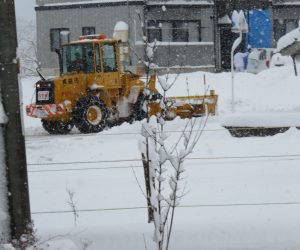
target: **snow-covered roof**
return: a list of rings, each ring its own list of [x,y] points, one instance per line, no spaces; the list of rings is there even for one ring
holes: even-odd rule
[[[300,27],[298,27],[285,35],[278,40],[277,45],[277,51],[279,52],[295,43],[296,42],[300,42]]]
[[[41,2],[37,2],[38,4],[38,6],[43,6],[47,7],[56,6],[70,6],[74,5],[89,4],[97,4],[104,3],[121,2],[127,2],[127,0],[94,0],[78,1],[74,0],[72,1],[59,1],[45,2],[47,3]],[[144,0],[128,0],[130,2],[142,1],[141,2]]]
[[[81,4],[97,4],[101,3],[118,2],[127,2],[127,0],[40,0],[36,0],[36,5],[39,6],[60,6],[65,5],[67,6]],[[215,1],[211,0],[149,0],[146,4],[152,5],[161,4],[170,5],[174,4],[175,5],[179,4],[186,5],[190,4],[193,5],[213,5]],[[272,0],[274,1],[268,0],[274,4],[272,5],[300,5],[300,0]],[[144,1],[142,0],[128,0],[130,2],[135,1]]]
[[[213,5],[213,1],[211,0],[169,0],[165,1],[159,0],[151,0],[147,2],[147,5]]]
[[[298,0],[273,0],[273,5],[300,5],[300,1]]]
[[[90,4],[113,3],[112,2],[116,3],[117,2],[127,2],[127,0],[72,0],[60,0],[62,1],[54,0],[37,0],[36,4],[39,6],[51,7],[52,6],[69,6],[73,5]],[[168,5],[213,5],[213,0],[169,0],[165,1],[159,0],[150,0],[146,3],[149,5],[161,5],[159,4]],[[135,2],[139,1],[143,2],[143,0],[128,0],[130,2]]]

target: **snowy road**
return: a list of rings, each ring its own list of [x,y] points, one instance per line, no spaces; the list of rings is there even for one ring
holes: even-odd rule
[[[233,248],[240,249],[247,245],[248,249],[282,249],[283,246],[298,249],[300,245],[298,234],[300,230],[300,183],[300,157],[298,148],[300,136],[300,130],[292,128],[284,134],[263,138],[233,138],[212,120],[195,151],[186,162],[188,194],[184,198],[177,213],[174,234],[173,249],[224,249]],[[29,166],[29,180],[33,218],[37,228],[45,238],[47,234],[66,234],[77,242],[88,237],[93,243],[90,249],[144,249],[143,233],[147,242],[147,246],[151,246],[152,225],[147,224],[146,202],[136,180],[144,187],[143,175],[138,148],[139,135],[134,133],[139,131],[140,124],[124,125],[96,135],[39,136],[27,137],[27,151]],[[73,191],[79,215],[75,226],[74,217],[68,204],[67,190]],[[169,131],[178,131],[180,124],[170,123]],[[118,242],[110,243],[111,236]]]

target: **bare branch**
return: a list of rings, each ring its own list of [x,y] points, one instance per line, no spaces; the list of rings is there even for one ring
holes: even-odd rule
[[[141,185],[138,179],[135,171],[133,167],[131,167],[132,170],[136,181],[139,187],[141,192],[142,192],[142,196],[143,195],[146,200],[147,198],[147,197],[141,186]]]
[[[143,238],[145,250],[147,250],[147,246],[145,236],[143,233]]]
[[[66,189],[68,196],[69,200],[67,200],[67,204],[71,207],[73,213],[74,219],[74,223],[75,227],[77,224],[77,220],[79,217],[78,213],[77,212],[76,202],[75,204],[74,200],[74,196],[75,192],[71,191],[70,189]]]

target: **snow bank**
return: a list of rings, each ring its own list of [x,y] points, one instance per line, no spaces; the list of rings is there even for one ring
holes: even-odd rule
[[[236,102],[235,107],[237,113],[244,113],[292,112],[300,112],[300,105],[299,98],[297,93],[300,93],[300,76],[296,77],[294,74],[293,68],[292,65],[281,67],[276,67],[263,71],[256,75],[248,73],[237,73],[235,76],[235,98]],[[168,93],[169,96],[200,95],[209,94],[208,89],[214,89],[219,96],[218,103],[218,110],[220,115],[224,115],[231,114],[231,77],[230,73],[217,73],[219,74],[200,72],[195,73],[181,74],[175,84]],[[176,78],[176,75],[169,75],[169,84]]]

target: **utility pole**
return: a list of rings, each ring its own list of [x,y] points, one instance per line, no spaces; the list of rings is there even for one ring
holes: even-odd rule
[[[217,62],[218,62],[219,55],[216,55],[219,53],[219,49],[217,47],[218,41],[217,37],[220,37],[216,34],[219,34],[218,25],[218,7],[219,1],[215,0],[213,2],[213,14],[212,18],[213,24],[213,28],[214,46],[214,58],[215,70],[216,72],[220,71],[220,67]]]
[[[11,239],[19,239],[22,234],[26,234],[28,225],[31,221],[30,210],[27,172],[26,158],[24,137],[22,133],[19,93],[18,78],[18,64],[16,58],[17,39],[14,0],[0,0],[0,75],[0,91],[5,111],[9,121],[4,126],[4,136],[7,174],[9,207],[11,234]]]

